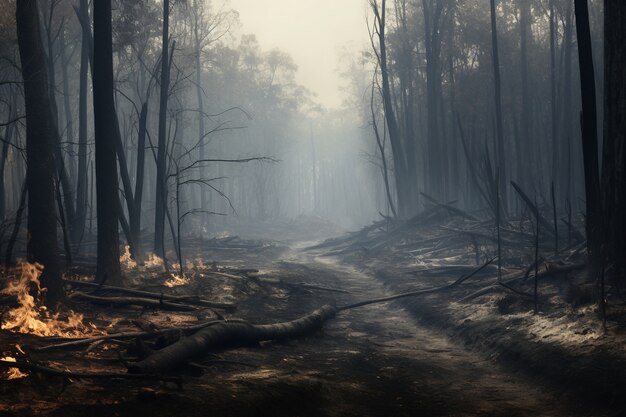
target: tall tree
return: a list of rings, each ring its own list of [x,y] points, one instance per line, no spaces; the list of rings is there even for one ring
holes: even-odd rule
[[[83,234],[85,226],[87,210],[87,183],[88,179],[87,166],[88,118],[87,97],[89,85],[88,84],[88,77],[90,54],[90,42],[92,42],[90,29],[86,23],[82,26],[82,34],[80,58],[79,89],[79,119],[78,142],[78,168],[76,182],[76,223],[73,229],[75,233],[73,241],[78,242]],[[79,12],[78,13],[81,21],[88,21],[88,0],[80,0]]]
[[[600,251],[601,215],[601,199],[598,154],[597,121],[595,77],[587,0],[575,0],[575,13],[578,45],[582,106],[581,120],[583,157],[585,180],[586,216],[587,247],[591,258],[597,268]]]
[[[48,305],[54,305],[63,298],[63,291],[61,281],[62,269],[59,258],[55,201],[55,162],[54,155],[56,143],[48,90],[48,77],[44,51],[40,29],[39,12],[36,0],[17,0],[16,5],[16,23],[24,87],[27,133],[27,177],[28,199],[28,238],[27,249],[29,261],[41,263],[44,267],[41,281],[43,286],[48,288],[46,301]]]
[[[158,126],[157,174],[156,181],[155,233],[154,250],[159,256],[164,257],[165,253],[164,243],[165,215],[167,200],[166,192],[167,190],[166,182],[167,130],[167,108],[170,76],[169,71],[169,16],[170,12],[169,7],[169,0],[163,0],[163,7],[162,51],[161,56],[160,95],[160,102]]]
[[[118,219],[119,202],[116,151],[116,131],[117,126],[114,100],[111,7],[111,0],[99,0],[94,3],[93,19],[94,23],[94,40],[93,91],[95,135],[95,147],[98,239],[96,280],[100,282],[108,281],[112,283],[121,283],[121,276],[119,258],[119,242]]]
[[[605,242],[609,262],[615,264],[618,268],[618,272],[623,275],[626,270],[626,116],[626,39],[626,3],[622,0],[605,0],[604,57],[605,61],[604,72],[605,93],[604,98],[604,136],[603,159],[603,180],[606,233]]]
[[[393,105],[391,82],[389,73],[386,40],[386,1],[382,0],[380,8],[376,0],[371,0],[370,5],[374,13],[375,19],[374,35],[378,38],[378,51],[373,45],[377,58],[381,74],[383,106],[391,146],[394,165],[394,174],[396,183],[398,210],[398,214],[403,217],[407,217],[411,213],[410,202],[410,193],[406,191],[410,185],[407,176],[407,167],[406,160],[401,133]]]
[[[499,173],[498,183],[500,198],[503,202],[502,207],[506,212],[507,193],[506,168],[504,145],[504,134],[502,108],[501,80],[499,51],[498,40],[497,24],[496,5],[495,0],[490,0],[491,41],[492,49],[492,58],[494,82],[495,108],[496,113],[495,116],[496,120],[497,169]]]

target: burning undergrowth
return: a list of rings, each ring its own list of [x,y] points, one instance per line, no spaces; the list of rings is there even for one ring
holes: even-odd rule
[[[17,303],[16,307],[8,310],[4,315],[0,328],[9,331],[40,336],[50,336],[79,337],[91,334],[97,331],[92,324],[86,325],[82,314],[68,310],[64,318],[60,313],[51,313],[42,302],[45,291],[41,286],[40,279],[45,266],[36,263],[20,262],[18,266],[19,276],[12,277],[9,281],[8,286],[1,291],[2,294],[16,299]]]

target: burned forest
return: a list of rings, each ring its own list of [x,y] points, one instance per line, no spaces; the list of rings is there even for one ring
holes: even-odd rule
[[[0,416],[316,416],[626,416],[626,1],[611,0],[0,0]]]

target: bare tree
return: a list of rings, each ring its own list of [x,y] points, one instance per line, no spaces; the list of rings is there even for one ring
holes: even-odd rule
[[[37,262],[43,265],[42,285],[47,288],[47,305],[54,305],[63,298],[61,279],[62,268],[60,263],[57,239],[57,227],[55,201],[55,150],[56,144],[48,88],[48,77],[44,51],[40,29],[39,12],[36,0],[17,0],[16,5],[16,18],[19,50],[24,84],[27,130],[27,178],[28,200],[28,259],[32,262]]]
[[[98,53],[94,54],[93,79],[94,115],[96,152],[95,156],[96,167],[97,213],[98,237],[98,251],[96,279],[100,282],[108,281],[118,285],[121,281],[121,274],[119,260],[119,242],[118,219],[119,203],[116,152],[116,117],[113,93],[113,67],[111,13],[111,0],[98,0],[94,5],[94,48]]]

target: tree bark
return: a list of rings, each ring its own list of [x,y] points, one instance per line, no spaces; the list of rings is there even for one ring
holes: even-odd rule
[[[165,206],[167,201],[166,192],[166,161],[167,145],[166,141],[167,129],[167,108],[169,88],[169,9],[169,0],[163,0],[163,21],[162,42],[161,65],[160,90],[160,102],[158,128],[157,172],[156,181],[155,233],[154,249],[157,255],[163,258],[165,254],[164,241],[165,219]]]
[[[75,224],[73,228],[74,234],[73,241],[79,242],[84,232],[86,222],[87,206],[87,187],[88,177],[87,164],[88,106],[87,96],[88,92],[89,48],[90,37],[83,28],[82,35],[79,82],[79,119],[78,152],[77,188],[76,197],[76,217]],[[80,13],[84,16],[88,16],[88,0],[80,0]]]
[[[605,0],[604,20],[605,24],[604,35],[605,39],[604,54],[605,63],[604,70],[605,93],[604,98],[604,137],[603,160],[603,179],[606,239],[605,244],[607,250],[608,264],[614,263],[623,278],[623,273],[626,269],[626,109],[626,68],[624,64],[626,60],[626,3],[622,0]]]
[[[579,60],[582,104],[582,112],[581,116],[583,157],[585,180],[586,214],[587,248],[593,265],[599,266],[599,262],[602,226],[601,201],[598,154],[597,122],[595,77],[587,0],[575,0],[575,10]]]
[[[113,68],[112,47],[111,0],[98,0],[94,5],[94,50],[93,81],[95,136],[96,185],[98,241],[96,279],[99,283],[107,281],[113,284],[121,284],[121,277],[119,258],[118,205],[112,202],[119,201],[116,153],[116,117],[113,92]]]
[[[387,59],[387,53],[385,36],[386,14],[386,1],[382,0],[380,10],[375,0],[372,0],[371,5],[374,12],[378,28],[377,34],[379,45],[378,59],[381,72],[382,86],[383,104],[392,151],[394,166],[394,174],[396,182],[398,211],[399,216],[404,217],[408,217],[411,212],[410,203],[410,192],[408,192],[408,186],[407,169],[401,134],[398,124],[393,105]]]
[[[28,238],[27,249],[29,261],[42,264],[44,269],[41,279],[42,286],[47,287],[46,302],[49,306],[53,306],[64,297],[61,280],[61,266],[59,258],[55,201],[55,168],[54,151],[56,146],[48,86],[48,76],[40,29],[39,12],[36,0],[16,0],[16,22],[22,72],[24,83],[24,92],[26,113],[27,133],[26,145],[27,151],[28,224]]]
[[[507,184],[505,152],[504,147],[504,131],[503,126],[502,103],[500,63],[499,55],[498,38],[495,0],[490,0],[491,39],[492,41],[492,57],[494,81],[494,87],[496,119],[496,123],[497,165],[500,175],[498,187],[501,201],[501,209],[506,212],[507,203],[508,201],[506,184]]]

